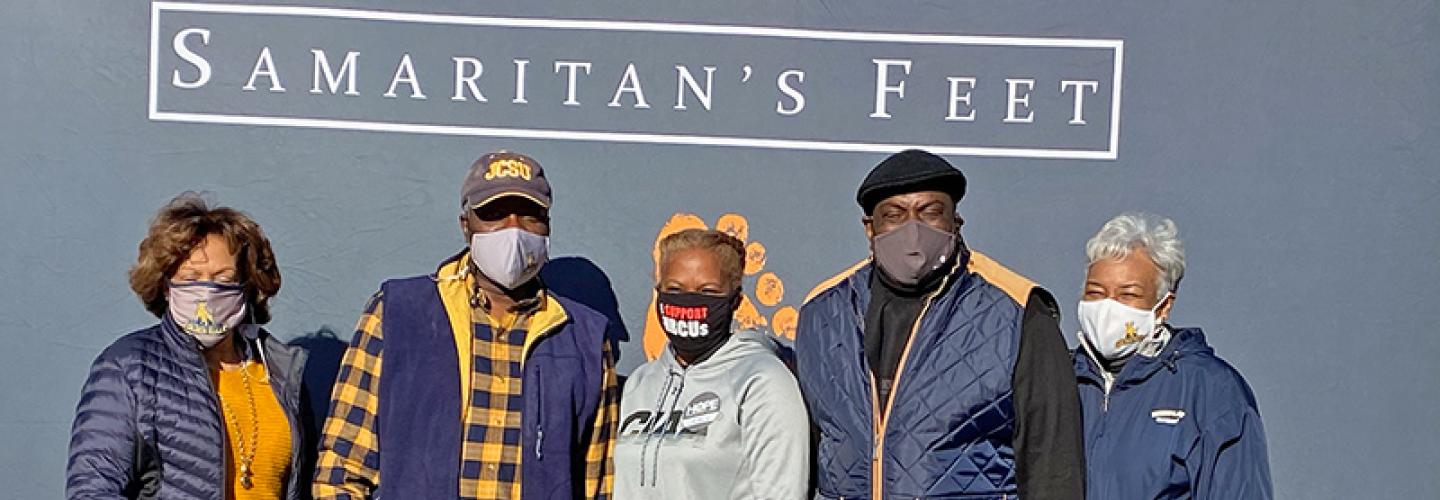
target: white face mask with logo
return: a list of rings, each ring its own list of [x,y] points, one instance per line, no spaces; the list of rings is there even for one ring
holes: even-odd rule
[[[548,259],[548,237],[535,234],[519,228],[509,228],[487,233],[477,232],[472,235],[470,255],[482,274],[498,285],[507,289],[513,289],[527,282],[536,276]]]
[[[1161,299],[1151,310],[1138,309],[1109,298],[1099,300],[1079,302],[1077,318],[1080,324],[1081,333],[1099,356],[1107,360],[1117,360],[1127,358],[1136,352],[1145,339],[1154,334],[1160,325],[1155,311],[1171,296],[1167,293],[1166,297]]]
[[[203,350],[216,346],[228,337],[230,331],[241,325],[249,312],[242,285],[208,282],[170,284],[167,293],[170,317],[181,329],[195,339]]]

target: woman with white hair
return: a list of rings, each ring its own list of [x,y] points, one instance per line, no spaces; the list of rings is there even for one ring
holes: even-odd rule
[[[1078,313],[1080,336],[1075,362],[1084,417],[1088,498],[1105,499],[1270,499],[1272,494],[1264,433],[1252,391],[1238,372],[1215,354],[1199,328],[1173,328],[1167,321],[1176,300],[1176,290],[1185,270],[1185,254],[1172,220],[1146,214],[1123,214],[1108,221],[1086,244],[1088,269]]]

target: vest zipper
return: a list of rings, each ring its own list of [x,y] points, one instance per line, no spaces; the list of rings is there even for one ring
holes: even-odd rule
[[[543,384],[538,382],[542,379],[540,366],[535,366],[535,378],[537,382],[534,389],[537,402],[535,419],[536,431],[535,457],[538,461],[543,459],[542,447],[544,436],[544,426],[545,420]],[[521,394],[523,399],[527,390],[524,380],[524,364],[528,359],[531,350],[522,348]],[[542,332],[537,332],[535,342],[529,344],[532,348],[564,324],[560,325],[556,325]]]
[[[536,424],[536,433],[535,456],[538,461],[543,460],[542,447],[544,435],[544,417],[545,413],[544,408],[543,386],[537,384],[536,394],[537,402],[536,407],[537,415],[535,416]],[[540,367],[536,365],[535,370],[535,379],[542,379]],[[524,390],[523,381],[523,367],[522,370],[522,395]]]
[[[896,369],[895,376],[892,381],[883,416],[877,413],[874,414],[875,418],[872,422],[875,429],[875,441],[872,470],[872,500],[883,500],[883,450],[885,430],[889,420],[900,382],[900,377],[904,372],[914,339],[927,312],[936,297],[945,290],[952,276],[957,272],[968,272],[963,269],[957,269],[943,278],[936,290],[926,297],[925,301],[913,324],[903,352]],[[878,409],[878,392],[873,371],[870,372],[872,406]]]

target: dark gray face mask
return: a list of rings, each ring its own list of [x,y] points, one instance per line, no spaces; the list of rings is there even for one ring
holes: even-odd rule
[[[920,222],[912,220],[872,239],[872,249],[876,265],[889,277],[900,284],[915,285],[945,266],[955,253],[957,237],[953,232],[947,233]]]

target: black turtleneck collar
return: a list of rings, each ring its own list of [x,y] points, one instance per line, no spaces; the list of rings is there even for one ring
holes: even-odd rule
[[[887,400],[899,363],[912,330],[928,295],[939,291],[949,275],[953,274],[958,263],[969,256],[962,242],[957,242],[955,254],[945,266],[913,285],[900,284],[876,265],[871,275],[870,290],[870,301],[864,317],[863,343],[866,357],[877,384],[877,394],[882,402]]]

